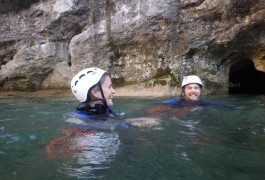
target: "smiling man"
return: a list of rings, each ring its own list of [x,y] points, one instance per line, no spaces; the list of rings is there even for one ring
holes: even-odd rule
[[[197,107],[200,106],[215,106],[230,107],[234,107],[233,105],[223,104],[209,101],[201,100],[201,97],[203,85],[202,81],[198,76],[194,75],[189,75],[184,77],[182,82],[181,85],[182,91],[180,97],[166,100],[158,103],[161,104],[152,108],[148,109],[148,113],[157,115],[162,114],[160,115],[167,113],[165,114],[171,113],[176,115],[179,117],[183,117],[187,115],[190,112],[194,111],[198,109]]]
[[[184,77],[184,78],[182,82],[182,90],[181,97],[182,97],[187,101],[198,101],[200,98],[203,85],[201,80],[198,76],[192,75],[191,75]]]

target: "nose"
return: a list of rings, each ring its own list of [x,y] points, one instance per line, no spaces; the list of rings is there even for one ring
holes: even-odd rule
[[[112,88],[112,94],[114,94],[116,92],[114,88]]]

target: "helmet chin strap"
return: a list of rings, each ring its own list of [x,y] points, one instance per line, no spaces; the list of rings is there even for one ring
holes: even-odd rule
[[[103,92],[100,82],[98,83],[101,94],[102,95],[102,99],[98,99],[102,101],[106,108],[108,108],[108,106]]]

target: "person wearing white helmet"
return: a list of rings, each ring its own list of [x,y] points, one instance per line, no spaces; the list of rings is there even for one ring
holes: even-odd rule
[[[59,155],[64,155],[75,153],[75,147],[80,147],[86,151],[86,147],[83,148],[83,145],[91,144],[93,135],[99,136],[106,135],[103,133],[96,134],[97,131],[103,132],[112,132],[118,128],[124,128],[126,129],[138,127],[142,128],[147,127],[156,127],[160,125],[160,122],[154,118],[147,118],[143,117],[139,118],[131,118],[123,119],[122,114],[117,114],[109,107],[113,106],[113,96],[115,92],[110,76],[107,72],[99,68],[94,67],[90,68],[86,68],[75,75],[71,82],[71,89],[73,94],[80,103],[74,115],[67,119],[67,123],[71,123],[70,128],[65,128],[67,134],[57,138],[50,142],[46,147],[46,151],[52,159],[53,158]],[[105,153],[107,148],[98,140],[103,139],[107,142],[107,145],[114,140],[112,135],[109,140],[108,137],[109,133],[105,136],[107,137],[93,139],[97,143],[101,143],[97,149],[101,152],[102,147]],[[89,135],[88,139],[83,139],[84,135]],[[89,134],[85,131],[91,131],[94,133]],[[82,138],[82,144],[77,140]],[[70,143],[70,146],[65,145],[64,143]],[[80,149],[78,149],[78,154],[81,154]],[[81,134],[80,138],[76,137]]]
[[[188,113],[190,109],[185,108],[184,111],[176,108],[175,107],[187,107],[187,106],[191,107],[197,105],[204,105],[204,102],[200,100],[203,84],[201,80],[198,76],[194,75],[190,75],[188,76],[184,76],[184,77],[181,84],[182,91],[181,92],[180,98],[175,98],[162,101],[160,106],[154,107],[148,110],[150,114],[162,114],[166,111],[167,112],[171,112],[175,114],[180,114],[178,115],[184,116]],[[169,106],[163,106],[165,105],[171,105]],[[169,107],[172,105],[173,107]]]
[[[66,120],[71,125],[63,130],[68,134],[61,136],[51,141],[46,147],[46,151],[51,159],[57,156],[62,156],[71,155],[77,151],[79,155],[83,155],[87,157],[92,156],[86,154],[87,145],[91,145],[96,146],[98,143],[97,151],[91,153],[97,154],[102,158],[96,159],[99,161],[108,157],[109,153],[113,153],[112,149],[108,149],[110,143],[114,140],[119,143],[118,135],[115,133],[96,133],[99,132],[112,132],[116,128],[131,128],[132,125],[123,121],[116,120],[111,119],[117,114],[109,108],[114,105],[112,99],[115,92],[110,76],[107,72],[99,68],[93,67],[82,70],[74,76],[71,82],[71,89],[73,94],[80,103],[75,113]],[[91,131],[94,133],[87,133],[87,131]],[[91,161],[95,161],[95,158],[92,158]],[[89,157],[86,161],[90,161]],[[104,142],[99,140],[104,139]],[[105,154],[101,152],[106,152]]]
[[[129,119],[131,118],[123,119],[118,118],[120,117],[124,118],[109,108],[113,105],[113,96],[115,92],[112,83],[110,76],[107,72],[99,68],[93,67],[91,68],[87,68],[81,71],[75,75],[71,82],[71,88],[73,93],[77,100],[81,102],[77,108],[76,115],[83,120],[90,122],[89,126],[87,123],[78,123],[78,128],[90,129],[107,130],[112,129],[116,127],[130,128],[135,127],[156,126],[160,124],[156,119],[142,118],[144,117]],[[100,116],[95,117],[94,115],[105,115],[113,117],[114,116],[120,116],[115,118],[107,118]],[[116,121],[104,121],[107,120],[114,120]],[[104,120],[103,122],[97,120]],[[75,122],[72,124],[76,124]]]
[[[114,105],[113,104],[113,96],[115,92],[115,89],[113,88],[111,79],[108,73],[100,68],[92,67],[91,68],[87,68],[81,71],[75,75],[71,82],[71,88],[72,92],[78,101],[82,102],[81,103],[77,108],[77,110],[84,111],[89,114],[114,114],[114,112],[109,108]]]
[[[196,106],[209,106],[213,105],[215,106],[230,107],[234,107],[233,105],[221,104],[219,103],[202,100],[201,101],[201,96],[203,85],[202,81],[198,76],[194,75],[187,75],[189,76],[184,76],[184,77],[181,84],[182,91],[181,92],[180,98],[176,98],[164,100],[159,103],[162,105],[156,106],[148,110],[149,113],[154,114],[173,113],[182,117],[189,113],[191,111],[192,111],[196,110]],[[180,107],[178,108],[175,107]]]
[[[203,85],[202,81],[201,80],[198,76],[194,75],[184,76],[181,86],[182,90],[181,97],[182,97],[187,101],[198,101],[200,98]]]

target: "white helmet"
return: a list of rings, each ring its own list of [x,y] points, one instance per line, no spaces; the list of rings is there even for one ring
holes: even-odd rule
[[[81,71],[75,75],[71,82],[71,89],[73,94],[75,95],[76,99],[80,101],[81,102],[85,102],[87,99],[87,94],[91,87],[98,83],[100,80],[103,74],[107,72],[103,70],[95,67],[91,67],[93,68],[88,68]]]
[[[188,84],[195,83],[199,84],[199,85],[203,86],[201,79],[197,76],[195,75],[188,75],[190,76],[185,76],[183,79],[181,86],[182,87],[183,87]]]

